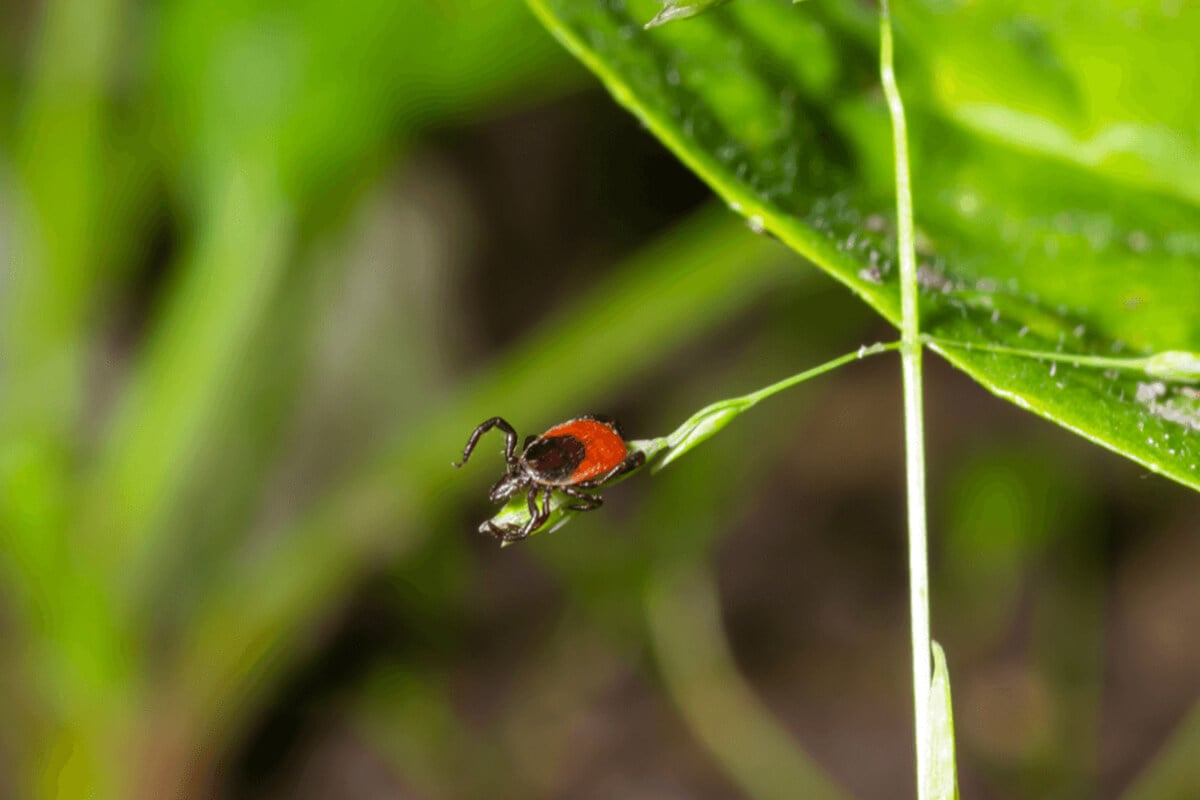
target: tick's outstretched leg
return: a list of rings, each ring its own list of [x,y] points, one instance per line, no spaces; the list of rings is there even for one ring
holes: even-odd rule
[[[587,511],[597,509],[603,505],[603,497],[584,492],[583,489],[597,489],[611,479],[641,466],[645,463],[645,454],[640,451],[633,452],[620,464],[607,472],[588,481],[572,486],[559,486],[559,490],[568,495],[581,501],[565,507],[577,511]]]
[[[644,465],[646,460],[645,452],[635,451],[628,456],[622,463],[605,473],[582,483],[576,485],[581,488],[597,488],[613,478]]]
[[[530,519],[521,527],[502,527],[489,520],[481,524],[479,528],[480,533],[490,535],[505,542],[513,542],[526,538],[534,531],[541,527],[549,518],[551,511],[551,498],[554,491],[553,487],[544,487],[536,486],[529,490],[527,497],[527,506]],[[538,507],[538,496],[540,492],[542,496],[542,507]]]
[[[646,454],[642,451],[634,451],[628,455],[626,459],[618,469],[615,474],[622,474],[626,472],[640,467],[644,465],[646,461]]]
[[[623,462],[607,472],[588,481],[573,485],[563,486],[536,485],[529,489],[527,495],[528,520],[521,526],[500,526],[489,520],[480,525],[479,531],[505,542],[512,542],[526,538],[545,524],[551,515],[551,502],[554,491],[560,491],[578,501],[563,507],[575,511],[587,511],[599,508],[603,503],[602,497],[583,491],[596,489],[613,478],[644,465],[646,460],[645,452],[637,451],[629,454]],[[472,435],[464,452],[463,464],[481,435],[492,427],[499,427],[508,434],[508,456],[511,465],[516,459],[515,452],[516,435],[502,418],[494,418],[481,425]],[[505,494],[503,500],[511,496],[511,492]],[[514,492],[520,490],[513,485]],[[542,500],[539,508],[539,494]]]
[[[553,492],[553,487],[536,487],[530,490],[528,497],[528,503],[530,518],[523,527],[518,530],[508,532],[502,537],[504,541],[511,542],[526,538],[539,528],[548,520],[551,510],[550,505]],[[541,508],[537,507],[537,497],[539,490],[543,493],[543,500]]]
[[[464,448],[462,461],[452,465],[456,467],[463,467],[482,436],[493,428],[498,428],[506,434],[506,445],[505,458],[507,463],[512,464],[517,460],[516,451],[518,438],[517,434],[510,424],[501,417],[493,417],[479,425],[473,432]]]

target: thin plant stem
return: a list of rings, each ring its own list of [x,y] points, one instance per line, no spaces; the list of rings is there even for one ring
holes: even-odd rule
[[[912,658],[918,800],[929,800],[932,744],[930,697],[932,675],[925,493],[925,469],[921,353],[911,189],[905,115],[893,68],[893,42],[889,1],[880,0],[880,67],[882,84],[892,122],[895,174],[901,299],[901,351],[905,426]]]
[[[755,403],[793,386],[853,361],[860,360],[867,356],[883,353],[888,351],[900,349],[902,342],[889,342],[863,346],[854,351],[797,374],[784,379],[744,396],[739,399],[748,403]]]
[[[862,346],[856,350],[742,396],[720,400],[705,407],[694,414],[674,431],[665,437],[635,443],[640,450],[645,453],[648,461],[658,458],[651,471],[656,472],[713,435],[736,417],[759,402],[791,387],[851,362],[870,356],[899,349],[902,344],[898,341]]]

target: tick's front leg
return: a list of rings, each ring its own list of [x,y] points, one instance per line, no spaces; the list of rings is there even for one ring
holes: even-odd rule
[[[582,502],[569,505],[566,508],[577,511],[587,511],[596,509],[602,506],[603,502],[602,497],[595,495],[587,494],[577,487],[571,486],[559,487],[563,493],[582,501]]]
[[[531,511],[531,516],[529,520],[521,530],[518,538],[526,538],[543,525],[548,519],[550,515],[550,504],[553,492],[553,487],[545,487],[543,491],[543,502],[541,508],[537,509],[536,498],[539,488],[538,486],[530,490],[529,499],[529,504]]]
[[[517,434],[510,424],[501,417],[494,417],[478,425],[469,438],[463,452],[462,462],[452,463],[456,467],[462,467],[467,461],[482,436],[493,428],[498,428],[506,434],[506,462],[512,464],[516,459]]]

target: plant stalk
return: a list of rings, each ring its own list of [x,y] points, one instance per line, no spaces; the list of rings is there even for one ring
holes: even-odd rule
[[[917,781],[918,800],[930,800],[930,780],[932,737],[930,713],[931,657],[927,531],[921,354],[917,276],[905,113],[895,78],[893,63],[893,42],[889,1],[880,0],[880,67],[882,84],[892,123],[894,155],[901,298],[901,349],[905,428],[906,472],[909,537],[910,603]]]

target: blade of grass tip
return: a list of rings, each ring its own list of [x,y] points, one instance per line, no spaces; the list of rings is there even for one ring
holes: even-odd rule
[[[845,796],[815,764],[807,759],[740,676],[723,632],[713,578],[700,563],[682,563],[657,575],[646,593],[646,612],[650,638],[667,688],[692,729],[723,764],[745,793],[756,800],[789,800],[800,797],[810,800],[837,800]]]
[[[894,52],[889,1],[880,0],[880,63],[881,79],[892,124],[894,154],[901,298],[901,348],[905,426],[912,658],[918,797],[927,800],[931,797],[929,696],[931,680],[931,651],[924,447],[921,348],[914,231],[905,114],[893,67]]]
[[[933,674],[931,690],[930,725],[932,739],[930,796],[937,799],[958,800],[958,792],[952,703],[949,673],[944,651],[935,640],[932,644],[933,656]]]
[[[869,356],[900,349],[901,342],[891,342],[865,346],[809,369],[788,377],[768,386],[745,395],[716,402],[697,412],[668,436],[656,440],[645,450],[648,461],[662,454],[651,470],[657,472],[693,448],[717,433],[739,415],[750,409],[759,402],[787,389],[849,363]]]

